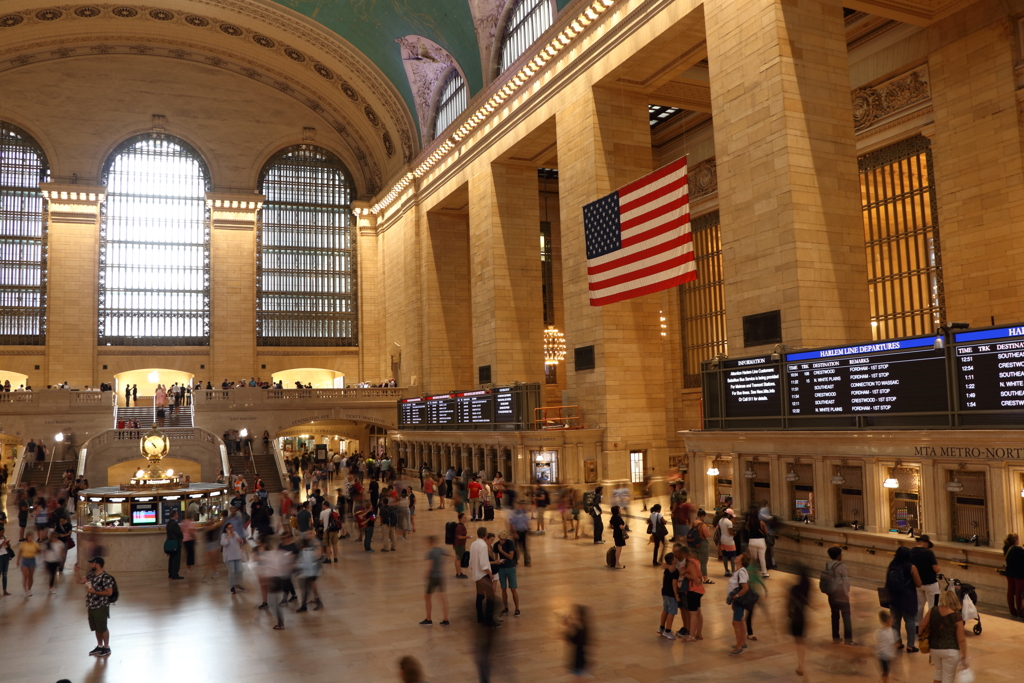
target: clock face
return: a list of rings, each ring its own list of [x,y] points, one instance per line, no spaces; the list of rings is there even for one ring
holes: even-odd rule
[[[164,441],[160,436],[153,435],[145,438],[143,442],[143,450],[148,455],[157,455],[162,453],[164,449]]]

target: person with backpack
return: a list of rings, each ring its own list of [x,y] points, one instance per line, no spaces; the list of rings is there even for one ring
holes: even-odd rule
[[[341,526],[341,520],[337,511],[331,503],[325,500],[321,514],[321,524],[324,530],[324,537],[323,546],[324,556],[323,563],[338,563],[338,545]]]
[[[842,549],[836,545],[827,550],[830,559],[826,564],[819,580],[819,590],[826,595],[831,613],[831,619],[833,643],[837,645],[840,641],[839,630],[839,623],[841,618],[843,623],[843,642],[848,645],[858,645],[853,640],[853,633],[850,600],[850,584],[848,570],[842,558]]]
[[[109,616],[109,605],[117,601],[116,580],[104,571],[105,559],[98,556],[92,558],[88,561],[89,573],[84,577],[79,576],[79,569],[77,564],[74,568],[74,576],[76,583],[85,586],[86,596],[86,603],[90,628],[95,634],[98,646],[88,653],[93,656],[105,657],[110,655],[108,622]]]
[[[381,552],[397,552],[396,541],[396,528],[398,524],[398,517],[397,506],[393,504],[389,496],[385,495],[380,497],[379,501],[380,505],[379,512],[379,516],[382,524],[383,546]]]
[[[603,544],[602,535],[604,527],[602,517],[602,511],[600,505],[602,497],[603,487],[599,486],[591,492],[584,493],[584,511],[591,516],[593,525],[593,542],[596,544]]]
[[[662,508],[661,504],[656,504],[651,507],[648,525],[648,532],[651,536],[654,546],[652,562],[652,566],[661,566],[665,551],[665,539],[668,534],[667,525],[661,512]]]
[[[905,622],[907,637],[906,653],[914,653],[919,651],[915,646],[916,641],[917,589],[921,582],[916,568],[912,563],[910,549],[901,545],[896,551],[895,556],[888,566],[886,575],[885,590],[888,594],[888,606],[893,617],[894,629],[899,637],[900,623]],[[898,649],[903,647],[902,638],[897,643]]]
[[[746,597],[751,591],[748,572],[746,566],[749,562],[749,555],[745,552],[741,554],[737,569],[731,574],[727,587],[727,604],[731,605],[733,612],[732,624],[736,639],[735,647],[728,654],[733,655],[741,655],[747,648],[746,637],[745,612],[754,605],[749,602],[750,598]]]
[[[703,584],[713,584],[716,583],[709,578],[708,569],[708,563],[710,555],[710,540],[713,534],[712,530],[705,522],[707,512],[699,508],[696,519],[688,537],[688,545],[691,540],[695,540],[697,544],[691,548],[695,549],[701,572]]]

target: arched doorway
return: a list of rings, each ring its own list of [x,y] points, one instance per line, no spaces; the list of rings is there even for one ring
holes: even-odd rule
[[[5,381],[10,383],[11,392],[19,388],[19,387],[24,388],[28,383],[28,375],[14,372],[0,370],[0,385],[4,385]]]
[[[176,384],[189,386],[194,381],[194,375],[188,372],[177,370],[157,368],[147,368],[127,371],[115,375],[115,385],[114,389],[118,399],[118,406],[124,407],[125,403],[125,388],[137,385],[137,406],[151,406],[153,396],[158,385],[163,385],[168,388]],[[134,400],[132,406],[136,405]]]
[[[283,389],[291,389],[296,388],[296,382],[301,383],[303,387],[310,385],[314,388],[345,388],[345,377],[343,373],[333,370],[318,368],[296,368],[273,373],[272,380],[275,384],[280,381]]]

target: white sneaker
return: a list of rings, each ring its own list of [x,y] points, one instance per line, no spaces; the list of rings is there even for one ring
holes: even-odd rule
[[[54,595],[57,593],[56,589],[50,589],[48,592],[49,595]]]
[[[676,638],[675,634],[669,631],[662,634],[665,638],[671,641],[675,640]]]

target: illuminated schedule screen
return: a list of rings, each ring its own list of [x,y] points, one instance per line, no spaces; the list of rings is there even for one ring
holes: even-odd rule
[[[955,360],[959,409],[965,411],[988,410],[1024,410],[1024,326],[1019,326],[959,333],[955,335]]]
[[[890,341],[787,354],[785,363],[788,398],[788,414],[792,416],[817,415],[844,415],[925,412],[944,412],[948,410],[947,378],[944,349],[934,350],[934,336]]]
[[[462,427],[483,428],[492,425],[499,429],[510,429],[515,427],[518,413],[523,410],[520,405],[524,392],[511,387],[496,387],[494,388],[404,399],[398,402],[400,428],[427,428],[436,427],[453,429]]]
[[[770,355],[756,358],[725,360],[722,364],[723,370],[725,413],[728,417],[743,417],[776,416],[781,413],[782,403],[782,368],[778,361],[772,361]]]

